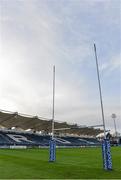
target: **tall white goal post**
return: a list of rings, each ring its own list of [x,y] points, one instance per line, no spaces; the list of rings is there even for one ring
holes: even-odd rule
[[[102,118],[103,125],[104,131],[104,138],[102,142],[102,150],[103,164],[103,168],[106,170],[112,170],[112,160],[110,148],[110,142],[106,137],[106,133],[105,122],[104,111],[103,104],[102,95],[101,84],[99,70],[98,60],[96,48],[96,44],[94,44],[94,50],[96,63],[97,73],[98,83],[99,87],[100,101],[101,106]]]
[[[49,144],[49,162],[54,162],[56,159],[56,143],[54,137],[54,126],[55,112],[55,64],[53,67],[53,96],[52,111],[52,130],[51,134],[52,132],[51,138]]]

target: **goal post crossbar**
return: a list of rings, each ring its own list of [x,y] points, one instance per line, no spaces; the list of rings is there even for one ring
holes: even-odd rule
[[[62,128],[54,129],[54,131],[66,130],[73,129],[77,129],[90,128],[99,127],[103,127],[103,125],[95,125],[91,126],[82,126],[74,127],[66,128]]]

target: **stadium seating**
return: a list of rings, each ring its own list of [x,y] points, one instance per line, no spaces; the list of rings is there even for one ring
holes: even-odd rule
[[[14,145],[28,146],[49,146],[49,141],[51,137],[48,135],[41,135],[34,133],[23,132],[5,131],[0,131],[0,146],[5,146],[3,145],[10,146]],[[59,136],[55,137],[57,147],[58,146],[68,146],[66,147],[75,146],[99,146],[100,144],[101,143],[97,140],[93,138],[86,138],[74,137],[64,136],[60,137]]]

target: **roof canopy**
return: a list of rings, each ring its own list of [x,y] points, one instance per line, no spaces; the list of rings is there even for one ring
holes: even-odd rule
[[[8,111],[0,110],[0,127],[4,127],[8,129],[10,129],[13,127],[20,129],[27,130],[27,129],[31,129],[34,131],[43,131],[46,133],[47,133],[51,132],[52,128],[52,119],[42,118],[43,117],[34,116],[23,114],[16,112],[12,112]],[[55,121],[54,125],[55,129],[62,128],[68,128],[65,130],[60,131],[71,134],[86,135],[96,135],[103,131],[99,129],[95,129],[92,127],[89,128],[88,126],[79,126],[76,124],[71,125],[64,122]]]
[[[24,114],[16,113],[18,112],[12,112],[8,111],[0,110],[0,126],[1,126],[5,127],[9,129],[13,127],[23,128],[21,129],[25,130],[28,129],[32,129],[36,131],[42,131],[40,130],[49,131],[47,132],[51,131],[51,129],[52,119],[43,118],[36,116],[32,116]],[[61,127],[68,127],[67,123],[62,122],[64,123],[55,122],[55,124],[56,128],[60,127],[60,123],[61,125]]]

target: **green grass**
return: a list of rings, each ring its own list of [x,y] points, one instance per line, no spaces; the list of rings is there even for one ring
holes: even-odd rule
[[[32,149],[20,150],[0,149],[0,178],[3,179],[38,179],[42,178],[42,179],[46,178],[57,179],[99,179],[97,178],[104,179],[116,179],[116,178],[120,179],[121,177],[121,147],[114,147],[113,149],[112,147],[113,165],[113,170],[111,171],[107,171],[103,170],[102,165],[102,163],[101,148],[89,148],[67,149],[57,149],[57,161],[54,163],[49,163],[48,160],[48,149]]]

